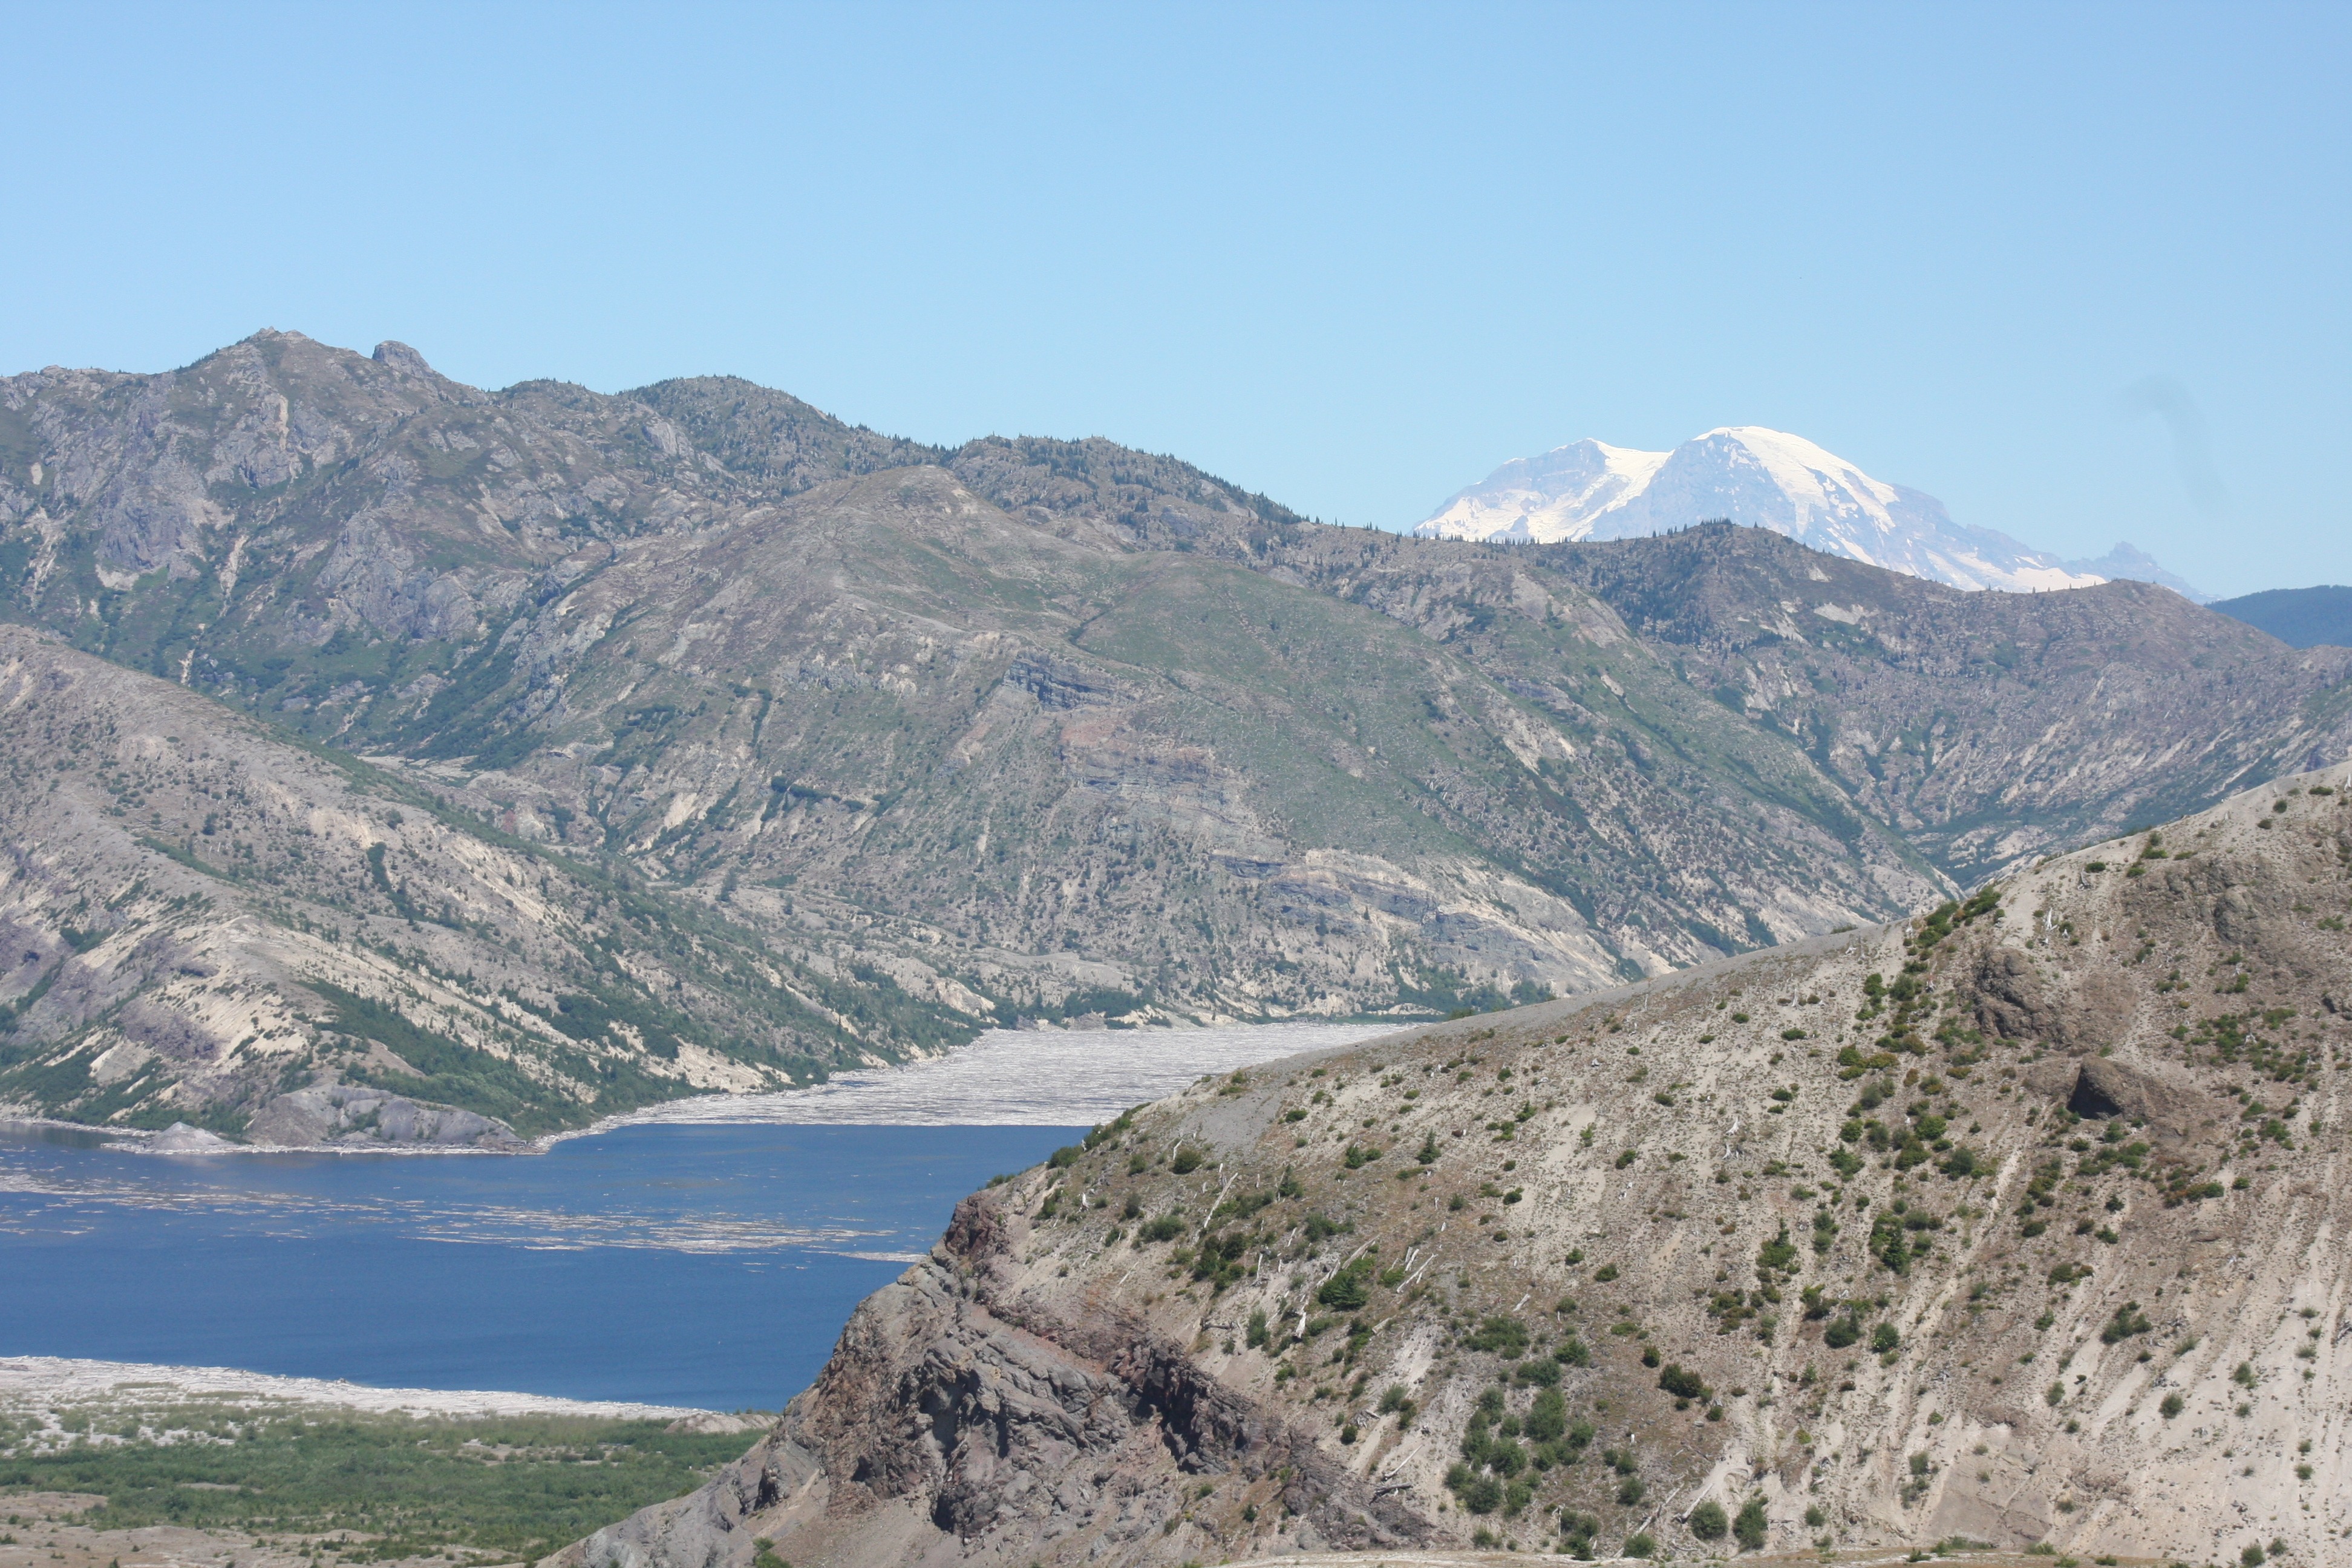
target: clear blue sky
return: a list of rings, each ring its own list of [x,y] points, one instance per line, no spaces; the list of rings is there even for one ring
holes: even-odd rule
[[[1317,516],[1405,527],[1500,460],[1584,436],[1660,448],[1721,423],[1785,427],[2042,548],[2090,554],[2126,536],[2214,592],[2351,580],[2352,6],[2333,5],[1241,6],[110,5],[6,5],[9,180],[0,247],[0,373],[65,363],[160,370],[269,324],[362,349],[398,337],[453,376],[491,387],[546,375],[611,391],[673,374],[726,371],[791,390],[853,421],[940,442],[999,432],[1095,435],[1179,455]],[[2182,467],[2174,433],[2202,426],[2204,458]]]

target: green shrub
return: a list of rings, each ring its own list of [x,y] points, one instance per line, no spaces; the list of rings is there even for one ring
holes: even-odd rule
[[[1706,1396],[1706,1387],[1697,1373],[1683,1367],[1678,1363],[1668,1363],[1659,1373],[1658,1387],[1678,1398],[1699,1399]]]
[[[1370,1299],[1365,1277],[1369,1268],[1360,1261],[1336,1273],[1318,1289],[1315,1300],[1318,1304],[1339,1311],[1353,1311],[1360,1310]]]
[[[2149,1319],[2143,1314],[2137,1301],[2127,1301],[2116,1309],[2113,1317],[2100,1332],[2103,1343],[2115,1344],[2125,1339],[2151,1331],[2153,1325]]]
[[[1189,1147],[1180,1147],[1171,1161],[1171,1168],[1173,1173],[1180,1175],[1188,1174],[1199,1168],[1204,1158],[1199,1150]]]
[[[1759,1550],[1766,1544],[1769,1530],[1768,1521],[1764,1500],[1760,1496],[1752,1496],[1744,1503],[1732,1523],[1732,1531],[1742,1550],[1752,1551]]]
[[[1481,1515],[1493,1512],[1504,1500],[1504,1489],[1501,1482],[1492,1477],[1472,1473],[1466,1465],[1456,1464],[1449,1473],[1448,1483],[1468,1512]]]
[[[1524,1354],[1528,1343],[1528,1335],[1525,1325],[1515,1318],[1502,1315],[1491,1315],[1485,1318],[1478,1328],[1463,1341],[1467,1349],[1483,1352],[1498,1354],[1507,1359],[1515,1359]]]
[[[1697,1505],[1690,1514],[1687,1522],[1692,1533],[1701,1541],[1713,1542],[1720,1540],[1728,1532],[1729,1521],[1721,1506],[1710,1498]]]
[[[100,1494],[105,1500],[76,1521],[106,1531],[167,1525],[211,1531],[364,1533],[370,1559],[418,1558],[450,1548],[478,1552],[485,1561],[529,1561],[636,1510],[681,1494],[742,1451],[744,1436],[666,1432],[663,1420],[621,1421],[579,1416],[415,1417],[298,1408],[275,1412],[180,1404],[143,1424],[205,1435],[205,1441],[89,1443],[0,1459],[0,1489]]]

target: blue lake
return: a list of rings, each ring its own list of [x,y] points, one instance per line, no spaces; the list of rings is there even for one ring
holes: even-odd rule
[[[0,1129],[0,1353],[234,1367],[388,1386],[485,1389],[727,1409],[776,1408],[814,1377],[855,1302],[894,1278],[937,1239],[958,1199],[997,1173],[1032,1165],[1084,1129],[1040,1126],[650,1125],[567,1141],[532,1157],[281,1155],[194,1158],[139,1155],[74,1132]]]

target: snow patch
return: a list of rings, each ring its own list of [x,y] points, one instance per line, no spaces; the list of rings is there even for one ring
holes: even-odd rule
[[[1503,465],[1485,480],[1460,491],[1412,531],[1419,537],[1549,542],[1647,536],[1716,519],[1771,529],[1818,551],[1969,590],[2041,592],[2093,586],[2107,580],[1990,530],[1958,525],[1935,498],[1873,478],[1851,462],[1799,436],[1759,426],[1722,426],[1664,453],[1638,451],[1588,439]],[[1808,574],[1814,582],[1829,580],[1816,564]]]

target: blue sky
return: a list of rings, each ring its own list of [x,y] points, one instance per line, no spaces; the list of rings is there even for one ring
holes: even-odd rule
[[[2352,426],[2352,7],[2331,6],[114,6],[8,5],[11,180],[0,235],[0,373],[58,363],[149,371],[183,363],[266,324],[363,349],[394,336],[476,384],[551,375],[610,391],[675,374],[726,371],[790,390],[855,422],[941,442],[996,433],[1096,434],[1184,458],[1316,516],[1406,527],[1501,460],[1584,436],[1659,448],[1722,423],[1792,429],[1977,522],[2072,555],[2128,538],[2217,593],[2352,579],[2346,430]]]

